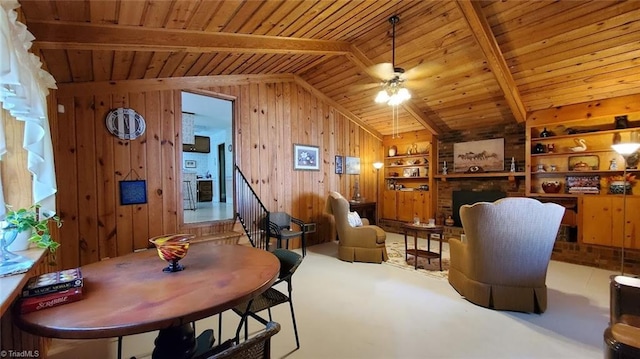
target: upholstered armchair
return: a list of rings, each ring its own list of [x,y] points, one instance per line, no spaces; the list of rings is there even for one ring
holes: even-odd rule
[[[464,243],[457,239],[449,239],[450,255],[449,283],[468,300],[478,305],[494,309],[541,313],[547,309],[546,273],[554,244],[565,208],[555,203],[543,203],[535,199],[520,197],[509,197],[492,203],[480,202],[470,205],[463,205],[460,209],[460,215],[466,239]]]
[[[339,241],[338,258],[344,261],[353,262],[363,262],[380,263],[388,259],[385,243],[386,237],[386,233],[380,227],[373,225],[369,225],[368,219],[362,218],[362,226],[351,226],[348,219],[350,205],[347,200],[340,194],[336,192],[330,192],[326,206],[326,212],[334,217],[335,221],[335,227]]]

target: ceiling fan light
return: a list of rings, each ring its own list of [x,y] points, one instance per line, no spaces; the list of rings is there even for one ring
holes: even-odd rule
[[[386,90],[382,89],[384,90],[379,91],[375,99],[375,102],[378,103],[386,103],[390,99],[388,94]]]
[[[388,105],[392,106],[396,106],[401,104],[404,101],[402,97],[397,94],[393,94],[389,99],[388,101]]]
[[[410,93],[405,87],[399,89],[398,94],[402,99],[402,101],[408,100],[411,98],[411,94]]]

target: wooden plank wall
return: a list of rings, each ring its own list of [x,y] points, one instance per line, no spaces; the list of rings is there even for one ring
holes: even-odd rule
[[[27,151],[22,148],[24,127],[24,122],[16,120],[5,110],[0,107],[0,120],[3,124],[7,149],[0,162],[0,170],[5,202],[17,209],[32,205],[31,176],[27,168]],[[22,331],[14,325],[11,311],[7,309],[7,313],[0,313],[0,350],[27,350],[43,352],[49,340]],[[32,269],[34,275],[45,273],[57,269],[48,265],[49,261],[48,256]],[[52,231],[52,236],[57,232]]]
[[[58,103],[64,105],[66,112],[57,114],[57,121],[53,122],[55,160],[59,186],[58,207],[65,224],[60,230],[62,267],[71,267],[125,254],[147,246],[148,238],[164,233],[184,231],[202,234],[202,228],[181,225],[181,187],[181,100],[180,91],[168,89],[136,91],[136,82],[132,80],[127,93],[68,93],[57,97]],[[274,82],[231,85],[186,89],[198,93],[235,99],[235,114],[234,143],[236,162],[269,211],[285,211],[306,221],[318,223],[318,231],[309,241],[315,243],[330,240],[329,229],[321,224],[327,221],[323,211],[328,191],[336,190],[350,197],[356,179],[360,179],[361,193],[369,199],[375,196],[375,173],[372,163],[383,159],[381,141],[360,128],[332,107],[293,82]],[[145,118],[148,128],[142,137],[131,141],[118,139],[107,132],[104,119],[110,108],[131,107]],[[148,204],[120,206],[118,182],[128,176],[132,170],[147,181]],[[321,154],[320,171],[294,171],[292,153],[294,143],[318,146]],[[361,157],[361,175],[335,175],[334,155]]]

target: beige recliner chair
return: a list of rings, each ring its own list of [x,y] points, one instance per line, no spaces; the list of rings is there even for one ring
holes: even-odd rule
[[[349,203],[342,195],[336,192],[330,192],[326,206],[326,212],[334,216],[335,222],[335,228],[338,235],[339,243],[338,258],[344,261],[355,262],[353,261],[363,262],[380,263],[388,259],[385,243],[386,237],[386,233],[379,227],[374,225],[370,225],[366,218],[361,219],[364,225],[357,227],[352,227],[349,223],[348,219],[349,209]]]
[[[460,215],[466,238],[465,242],[455,239],[449,239],[450,255],[449,283],[468,300],[476,304],[493,309],[541,313],[547,309],[546,273],[554,244],[565,208],[555,203],[543,203],[537,200],[523,197],[503,198],[493,203],[481,202],[470,205],[463,205],[460,209]]]

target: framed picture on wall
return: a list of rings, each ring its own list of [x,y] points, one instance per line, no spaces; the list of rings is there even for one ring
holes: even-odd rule
[[[346,157],[346,173],[349,174],[360,174],[360,158],[358,157]]]
[[[335,173],[338,174],[343,174],[344,165],[343,162],[343,156],[337,155],[335,157]]]
[[[306,170],[319,171],[319,165],[320,161],[319,154],[319,149],[317,146],[294,144],[294,157],[294,170]]]

